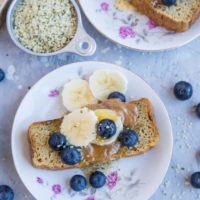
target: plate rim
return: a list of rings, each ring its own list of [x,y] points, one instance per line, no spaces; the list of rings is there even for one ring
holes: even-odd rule
[[[135,50],[139,52],[163,52],[168,51],[182,47],[190,43],[195,40],[199,37],[200,37],[200,30],[199,33],[195,34],[195,36],[189,39],[184,42],[177,45],[173,45],[173,46],[167,48],[153,49],[137,49],[139,48],[129,46],[124,44],[119,41],[114,40],[111,36],[109,36],[103,32],[93,23],[92,22],[90,18],[87,13],[83,7],[82,2],[81,4],[81,0],[77,0],[80,7],[85,16],[89,22],[99,33],[110,41],[114,43],[115,44],[120,45],[126,48],[131,50]],[[180,33],[176,32],[178,33],[176,34],[182,34]]]
[[[167,122],[169,126],[169,133],[170,143],[167,145],[170,145],[169,158],[168,156],[167,164],[164,168],[162,175],[162,177],[159,183],[153,192],[152,190],[150,195],[149,193],[149,198],[151,198],[156,191],[157,191],[166,175],[170,165],[172,157],[173,147],[173,133],[171,121],[167,110],[162,100],[152,87],[150,86],[148,82],[144,80],[141,76],[134,72],[124,67],[110,62],[98,61],[81,61],[79,62],[75,62],[68,64],[62,66],[49,72],[45,75],[40,78],[40,79],[36,81],[29,91],[25,94],[20,103],[15,114],[14,119],[12,124],[11,135],[11,149],[14,166],[19,177],[23,184],[29,192],[34,198],[36,198],[34,194],[28,185],[25,184],[20,171],[16,164],[17,163],[14,151],[14,135],[15,129],[14,131],[17,116],[23,103],[27,97],[29,93],[31,93],[38,84],[51,74],[52,74],[56,71],[58,71],[63,68],[67,68],[71,67],[71,69],[73,69],[73,65],[80,65],[84,64],[87,65],[87,63],[90,64],[95,64],[108,65],[116,67],[121,69],[126,70],[130,73],[134,74],[136,76],[140,79],[144,81],[149,88],[154,92],[154,94],[159,100],[161,104],[167,118]]]

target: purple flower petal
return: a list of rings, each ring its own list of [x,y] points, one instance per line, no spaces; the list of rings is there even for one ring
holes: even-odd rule
[[[116,186],[117,182],[119,179],[117,171],[114,171],[110,173],[107,177],[107,185],[109,189],[112,189]]]
[[[128,37],[128,36],[132,38],[136,36],[136,34],[132,28],[133,27],[127,26],[121,26],[119,30],[119,35],[124,39]]]
[[[150,19],[149,19],[147,23],[145,24],[147,25],[149,30],[156,28],[158,26],[155,22]]]
[[[91,196],[90,196],[85,199],[86,200],[95,200],[95,197]]]
[[[37,183],[42,184],[44,183],[42,182],[44,182],[42,178],[38,177],[37,176],[36,181]]]
[[[108,11],[109,7],[109,4],[106,2],[102,2],[101,5],[100,5],[102,10],[104,11]]]
[[[60,93],[59,90],[55,89],[50,91],[48,96],[51,97],[55,97],[59,96]]]
[[[54,184],[52,187],[52,191],[53,191],[55,195],[56,193],[56,195],[61,193],[62,192],[61,187],[62,186],[58,184]]]

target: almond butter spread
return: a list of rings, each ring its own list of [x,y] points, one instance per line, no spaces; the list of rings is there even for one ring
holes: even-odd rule
[[[124,103],[116,99],[111,99],[103,102],[99,104],[90,105],[86,107],[92,110],[101,109],[111,109],[115,111],[121,116],[124,121],[124,126],[127,127],[131,128],[135,125],[138,114],[138,112],[137,108],[134,104],[128,103]],[[86,147],[82,148],[82,149],[84,160],[83,162],[87,162],[89,163],[85,163],[89,165],[101,162],[107,162],[112,160],[112,156],[114,159],[114,154],[118,153],[118,152],[120,148],[120,143],[117,141],[110,145],[98,146],[100,145],[91,144]]]
[[[124,126],[130,128],[134,126],[138,115],[138,111],[136,106],[134,104],[128,103],[124,103],[116,99],[109,99],[111,100],[106,100],[99,104],[95,104],[87,106],[88,108],[92,110],[101,109],[110,109],[115,111],[121,116],[123,121],[124,121]]]

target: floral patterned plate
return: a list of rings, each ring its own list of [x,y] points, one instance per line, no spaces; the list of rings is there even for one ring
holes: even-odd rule
[[[37,200],[120,200],[125,199],[146,200],[154,193],[162,181],[168,168],[171,157],[172,149],[172,130],[167,112],[163,104],[160,99],[150,87],[147,83],[135,74],[125,69],[112,64],[99,62],[81,62],[68,65],[60,68],[43,77],[35,86],[34,85],[25,97],[19,107],[15,117],[12,133],[12,152],[16,169],[24,184]],[[73,175],[83,173],[80,169],[76,169],[60,171],[54,171],[38,169],[34,168],[31,163],[30,153],[30,149],[27,137],[27,131],[28,127],[32,122],[57,118],[63,115],[65,110],[62,104],[60,93],[64,84],[71,79],[79,77],[86,77],[95,70],[100,68],[113,69],[118,69],[127,77],[129,85],[128,90],[126,95],[129,100],[143,97],[147,97],[152,101],[160,135],[160,142],[155,148],[143,155],[130,158],[121,159],[106,167],[104,171],[107,176],[107,181],[106,186],[98,190],[93,189],[90,187],[85,191],[78,193],[71,191],[69,184],[70,179]],[[83,172],[87,174],[88,171]]]
[[[93,26],[101,33],[108,38],[115,42],[130,48],[138,50],[147,51],[156,51],[165,50],[173,48],[179,47],[191,41],[196,38],[200,35],[200,19],[198,19],[194,25],[187,31],[183,33],[177,33],[169,31],[164,28],[158,26],[152,21],[145,16],[135,11],[120,11],[115,8],[114,3],[117,0],[90,0],[88,4],[88,0],[78,0],[85,14]]]

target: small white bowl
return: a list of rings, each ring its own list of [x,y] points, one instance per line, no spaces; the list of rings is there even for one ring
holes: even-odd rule
[[[75,0],[70,0],[74,7],[76,11],[77,17],[77,28],[75,36],[73,38],[66,46],[59,50],[54,52],[48,53],[38,53],[30,50],[26,48],[19,42],[13,29],[13,15],[17,5],[23,0],[14,0],[11,4],[8,11],[7,16],[7,26],[8,32],[12,40],[15,44],[17,46],[24,51],[30,54],[40,56],[49,56],[56,55],[62,53],[69,52],[77,54],[83,56],[89,56],[93,54],[96,50],[96,43],[94,39],[90,36],[88,34],[85,30],[82,24],[82,19],[80,10]]]

